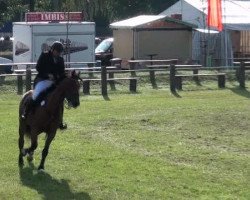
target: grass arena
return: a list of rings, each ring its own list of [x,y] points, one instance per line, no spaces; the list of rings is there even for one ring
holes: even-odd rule
[[[34,160],[31,164],[25,159],[23,168],[18,168],[18,106],[22,96],[16,94],[16,84],[14,79],[10,78],[0,85],[0,161],[0,199],[61,199],[77,199],[81,200],[100,199],[111,200],[144,199],[249,199],[250,145],[250,81],[246,80],[246,89],[240,89],[236,81],[227,81],[225,89],[219,89],[215,81],[204,80],[201,85],[197,85],[190,81],[186,81],[182,91],[178,91],[178,95],[173,95],[170,91],[165,80],[160,81],[157,89],[153,89],[147,80],[139,82],[137,92],[132,94],[127,91],[128,82],[118,84],[115,91],[109,91],[109,99],[104,100],[100,93],[99,85],[93,85],[91,89],[91,95],[84,95],[80,92],[80,106],[76,109],[65,110],[64,120],[68,125],[68,129],[64,131],[58,130],[55,138],[52,142],[46,164],[46,169],[43,173],[37,170],[46,136],[41,134],[38,141],[39,145],[34,155]],[[29,142],[24,145],[28,146]]]

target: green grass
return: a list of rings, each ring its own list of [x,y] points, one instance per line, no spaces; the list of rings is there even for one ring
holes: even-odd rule
[[[157,90],[151,88],[147,81],[139,84],[138,94],[128,94],[128,83],[117,86],[117,91],[111,91],[109,96],[110,100],[106,101],[99,95],[100,91],[97,85],[91,90],[92,96],[81,96],[81,105],[78,109],[66,110],[64,119],[68,124],[68,131],[58,131],[56,138],[52,143],[45,165],[46,173],[41,173],[36,170],[39,163],[44,142],[44,135],[39,136],[39,146],[35,154],[34,165],[29,165],[26,161],[23,169],[19,170],[17,163],[18,153],[17,141],[18,137],[18,104],[21,97],[15,94],[15,87],[10,83],[0,87],[0,139],[0,199],[6,200],[13,199],[44,199],[48,200],[89,199],[117,200],[140,199],[250,199],[249,185],[250,163],[250,138],[249,134],[250,126],[250,82],[247,82],[247,90],[240,90],[235,82],[228,82],[226,89],[217,89],[216,81],[204,81],[201,86],[197,86],[192,82],[184,81],[183,88],[178,97],[171,94],[166,83],[162,82]]]

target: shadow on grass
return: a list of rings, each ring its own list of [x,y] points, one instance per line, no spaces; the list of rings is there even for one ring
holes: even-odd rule
[[[43,195],[43,199],[46,200],[61,200],[65,199],[66,200],[70,199],[83,200],[91,200],[91,199],[88,193],[83,192],[77,193],[75,193],[70,189],[68,181],[63,179],[61,180],[54,179],[53,177],[45,172],[40,172],[36,171],[34,165],[30,163],[30,166],[25,168],[19,168],[19,171],[20,179],[23,185],[35,190],[40,194]]]
[[[138,90],[137,91],[133,91],[119,90],[112,90],[108,92],[110,93],[108,94],[113,95],[117,95],[122,94],[133,95],[142,94],[142,92]],[[103,97],[105,100],[109,100],[111,99],[107,96],[108,97],[103,96]]]
[[[238,95],[248,98],[250,98],[250,91],[248,91],[246,87],[245,89],[243,88],[239,88],[241,87],[237,86],[234,88],[230,88],[231,91]]]
[[[102,95],[104,100],[109,101],[110,101],[110,97],[109,99],[108,95]]]

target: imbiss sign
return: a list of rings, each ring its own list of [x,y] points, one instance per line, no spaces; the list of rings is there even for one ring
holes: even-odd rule
[[[83,21],[83,16],[82,12],[30,12],[25,14],[25,21],[28,22],[42,22],[59,21]]]

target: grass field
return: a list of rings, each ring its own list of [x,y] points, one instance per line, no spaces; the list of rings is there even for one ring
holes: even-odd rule
[[[103,100],[99,90],[92,90],[92,96],[81,96],[81,105],[77,110],[65,110],[65,120],[68,124],[68,129],[64,131],[58,131],[56,138],[53,142],[45,166],[45,172],[37,172],[36,168],[39,163],[44,142],[44,135],[39,136],[39,146],[35,154],[34,164],[29,165],[26,161],[23,169],[19,169],[17,164],[18,154],[17,140],[18,136],[18,104],[21,97],[15,94],[15,86],[10,83],[0,87],[0,200],[6,200],[24,199],[31,200],[41,199],[52,200],[67,200],[71,199],[88,200],[102,199],[106,200],[151,199],[241,199],[250,199],[250,134],[250,82],[247,82],[247,90],[240,90],[235,82],[227,82],[227,89],[217,89],[216,81],[211,81],[199,86],[186,82],[178,96],[172,95],[165,83],[161,84],[157,90],[151,89],[149,85],[140,85],[136,94],[127,93],[128,86],[118,86],[117,91],[112,91],[108,101]]]

